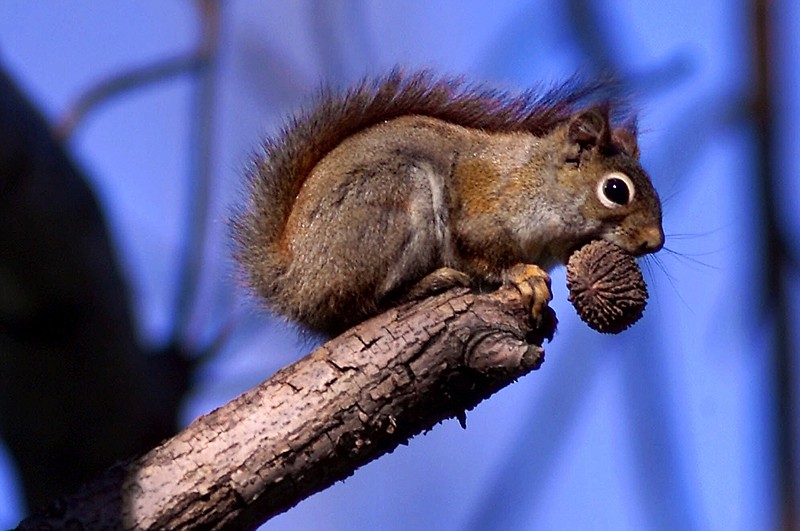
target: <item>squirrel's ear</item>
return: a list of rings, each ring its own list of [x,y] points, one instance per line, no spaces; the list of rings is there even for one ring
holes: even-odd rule
[[[634,125],[629,127],[628,126],[615,129],[612,133],[612,140],[623,152],[633,158],[638,159],[639,157],[639,149],[637,139],[637,133]]]
[[[606,146],[610,144],[611,140],[611,135],[609,121],[608,106],[596,106],[576,113],[570,118],[569,122],[568,137],[570,142],[578,144],[582,148],[594,146]]]

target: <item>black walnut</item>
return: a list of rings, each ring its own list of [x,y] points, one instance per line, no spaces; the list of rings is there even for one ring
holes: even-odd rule
[[[600,239],[583,246],[571,255],[567,265],[567,285],[570,292],[569,298],[581,319],[593,329],[602,333],[615,334],[622,332],[640,319],[644,311],[648,295],[646,285],[640,269],[633,256],[614,244]]]

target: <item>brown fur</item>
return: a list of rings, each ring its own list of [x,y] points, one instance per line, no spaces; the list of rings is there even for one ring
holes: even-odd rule
[[[572,156],[584,161],[592,146],[610,158],[621,154],[626,160],[638,157],[635,128],[610,129],[607,102],[580,121],[570,121],[581,103],[606,101],[607,85],[569,82],[538,96],[529,91],[516,96],[423,72],[406,74],[398,70],[375,82],[364,82],[342,94],[324,90],[313,108],[292,119],[276,138],[267,141],[249,180],[249,203],[233,218],[238,260],[243,264],[253,288],[277,311],[310,327],[333,334],[387,306],[426,275],[441,267],[454,267],[479,280],[497,281],[499,271],[531,254],[504,233],[503,208],[521,209],[520,201],[530,202],[534,189],[551,187],[535,176],[549,160],[536,150],[563,150],[560,143],[568,142]],[[433,208],[430,179],[442,180],[442,209]],[[451,234],[453,248],[427,234],[437,229]],[[535,151],[531,165],[507,162],[524,156],[523,145]],[[541,200],[562,201],[560,196],[541,195]],[[524,172],[521,178],[511,179],[513,172]],[[485,153],[483,158],[469,157],[473,153]],[[341,215],[331,211],[341,207]]]

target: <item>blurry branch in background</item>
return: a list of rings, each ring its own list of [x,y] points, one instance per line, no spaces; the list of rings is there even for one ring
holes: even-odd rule
[[[0,433],[18,466],[26,499],[32,508],[68,492],[116,460],[141,453],[175,432],[179,408],[191,383],[195,365],[205,359],[179,344],[197,289],[207,218],[213,101],[212,77],[219,30],[219,6],[217,0],[197,0],[201,32],[197,49],[189,54],[125,73],[102,82],[82,96],[55,129],[66,140],[86,114],[121,94],[184,72],[198,75],[194,117],[190,182],[192,194],[184,256],[181,263],[174,342],[158,352],[146,353],[136,338],[126,284],[120,272],[100,208],[86,182],[49,126],[7,77],[0,71],[0,412]],[[224,333],[210,343],[213,349],[228,335]]]
[[[126,283],[120,272],[101,210],[85,179],[51,133],[51,129],[14,84],[0,70],[0,412],[0,436],[7,445],[19,469],[23,491],[29,505],[34,507],[75,488],[116,460],[139,453],[174,432],[179,401],[187,382],[175,373],[173,360],[145,354],[136,337]]]
[[[101,81],[84,92],[58,121],[54,126],[54,132],[57,138],[63,141],[68,141],[83,120],[93,111],[116,98],[134,90],[181,75],[195,71],[203,64],[204,59],[193,53],[162,60],[155,63],[121,73]]]
[[[74,133],[76,128],[83,122],[90,112],[133,90],[138,90],[149,85],[167,80],[174,77],[201,70],[207,62],[211,47],[204,30],[197,48],[189,53],[166,59],[141,67],[128,70],[100,81],[80,95],[63,116],[53,126],[55,136],[62,141],[68,140]],[[216,1],[196,0],[204,28],[208,24],[214,9],[208,7],[204,4],[215,4]]]
[[[178,435],[139,458],[113,467],[71,496],[64,497],[21,523],[19,529],[250,529],[293,506],[309,496],[351,475],[357,468],[385,454],[446,419],[456,417],[466,427],[466,411],[541,365],[544,355],[541,345],[544,337],[553,337],[554,319],[546,329],[530,329],[530,308],[523,306],[516,288],[504,288],[490,294],[476,294],[462,288],[394,309],[354,327],[215,411],[197,419]]]
[[[198,291],[205,247],[212,175],[212,163],[215,103],[215,81],[221,19],[219,0],[195,0],[200,32],[197,45],[191,52],[121,73],[99,82],[82,94],[54,127],[56,137],[66,141],[89,113],[116,98],[135,90],[182,75],[191,75],[195,81],[189,129],[190,135],[188,184],[189,196],[185,235],[179,259],[175,298],[174,322],[171,327],[170,337],[165,349],[182,355],[193,354],[194,346],[183,345],[190,335],[187,330]],[[218,337],[211,340],[218,347]],[[224,329],[220,334],[228,336]]]
[[[586,64],[596,72],[605,72],[620,76],[624,71],[623,62],[609,36],[615,32],[613,28],[609,27],[608,18],[604,11],[609,8],[605,3],[592,0],[567,0],[564,4],[568,14],[566,26],[578,46]]]
[[[186,230],[179,262],[173,326],[168,348],[178,348],[186,339],[187,329],[199,289],[201,271],[203,267],[210,198],[210,186],[212,178],[213,120],[215,109],[215,80],[220,28],[220,0],[196,0],[200,21],[201,32],[197,55],[203,59],[201,65],[195,72],[194,98],[191,107],[192,118],[189,129],[191,135],[189,172],[187,176],[189,195]]]
[[[756,185],[760,195],[763,252],[762,283],[763,308],[766,315],[774,321],[774,348],[771,371],[773,397],[774,431],[772,439],[775,445],[773,468],[777,478],[776,488],[779,505],[776,509],[778,528],[785,530],[800,529],[797,492],[797,449],[794,432],[797,415],[794,382],[797,374],[794,357],[797,351],[792,339],[790,288],[791,282],[790,275],[798,272],[792,265],[790,248],[781,225],[782,217],[779,182],[781,178],[777,142],[780,120],[773,103],[779,99],[780,73],[777,66],[782,64],[778,45],[780,35],[776,32],[778,16],[773,3],[768,0],[754,0],[752,7],[754,79],[752,109],[755,128]]]
[[[658,93],[674,89],[678,83],[688,79],[693,69],[693,65],[690,56],[684,52],[675,53],[665,58],[661,58],[653,65],[648,65],[645,69],[632,73],[626,69],[624,55],[618,54],[609,37],[614,33],[608,26],[604,4],[593,0],[570,0],[565,3],[569,13],[568,26],[572,36],[579,48],[586,64],[596,75],[611,74],[617,79],[625,92],[622,96],[631,96],[635,98],[652,97]],[[636,40],[636,33],[629,31],[630,38]]]
[[[189,74],[194,77],[194,91],[189,129],[190,135],[188,186],[189,196],[185,235],[179,261],[173,326],[166,349],[176,352],[187,350],[183,345],[198,289],[205,247],[212,166],[213,117],[215,110],[215,80],[220,28],[220,0],[195,0],[200,30],[197,46],[191,52],[118,74],[101,81],[81,95],[55,127],[56,135],[66,141],[80,123],[90,112],[115,98],[176,76]]]

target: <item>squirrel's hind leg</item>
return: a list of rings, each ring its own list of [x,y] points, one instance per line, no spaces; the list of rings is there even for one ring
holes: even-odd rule
[[[396,299],[395,304],[404,303],[422,299],[455,287],[471,287],[473,284],[471,277],[465,273],[449,267],[442,267],[435,270],[427,275]]]

